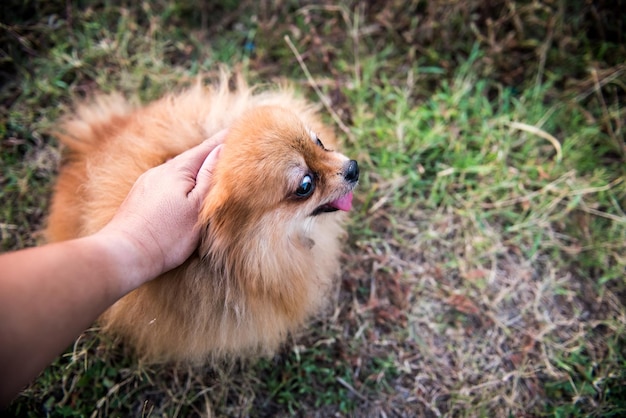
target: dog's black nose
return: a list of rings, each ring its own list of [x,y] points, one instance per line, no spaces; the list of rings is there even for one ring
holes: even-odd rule
[[[348,181],[350,182],[354,182],[358,181],[359,177],[359,170],[358,163],[354,160],[350,160],[348,164],[348,166],[344,174],[344,178]]]

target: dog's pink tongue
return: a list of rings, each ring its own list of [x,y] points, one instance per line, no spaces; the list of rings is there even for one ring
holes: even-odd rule
[[[354,193],[350,192],[340,198],[329,203],[329,205],[337,209],[344,211],[350,211],[352,206],[352,202],[353,194]]]

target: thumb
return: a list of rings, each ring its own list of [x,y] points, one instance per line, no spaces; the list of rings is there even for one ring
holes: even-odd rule
[[[196,178],[196,185],[190,192],[188,196],[201,200],[208,193],[215,168],[223,145],[220,144],[211,151],[201,166]]]

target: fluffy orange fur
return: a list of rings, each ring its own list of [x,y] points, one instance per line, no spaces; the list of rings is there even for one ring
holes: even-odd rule
[[[202,362],[211,357],[238,357],[273,353],[287,337],[323,308],[338,268],[339,244],[345,212],[337,211],[330,213],[319,209],[350,194],[356,183],[354,176],[345,176],[350,160],[334,150],[337,145],[333,131],[323,124],[314,107],[286,87],[258,93],[239,80],[236,89],[230,90],[224,77],[215,87],[195,86],[181,93],[169,95],[143,107],[134,107],[119,96],[98,97],[92,104],[83,104],[60,125],[59,138],[66,148],[52,203],[47,232],[48,241],[60,241],[95,233],[110,220],[136,180],[144,171],[167,160],[225,128],[228,132],[214,175],[211,189],[204,202],[198,221],[202,226],[201,243],[197,252],[181,266],[145,284],[118,301],[100,319],[103,329],[120,336],[147,362],[177,361]],[[294,194],[307,172],[316,181],[313,193],[305,198]]]

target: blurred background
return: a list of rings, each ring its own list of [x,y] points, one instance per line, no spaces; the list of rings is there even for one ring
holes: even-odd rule
[[[343,267],[332,310],[288,343],[275,358],[232,364],[216,364],[197,371],[181,365],[146,367],[91,328],[14,401],[9,412],[15,416],[92,417],[123,416],[408,416],[622,416],[626,414],[626,131],[626,3],[622,1],[509,0],[289,1],[4,1],[0,7],[0,233],[3,252],[39,244],[59,160],[59,146],[50,133],[60,115],[71,110],[72,102],[99,92],[120,91],[140,104],[201,78],[211,83],[222,64],[243,72],[252,84],[268,85],[287,79],[314,102],[338,132],[347,155],[359,161],[362,174],[344,248]]]

